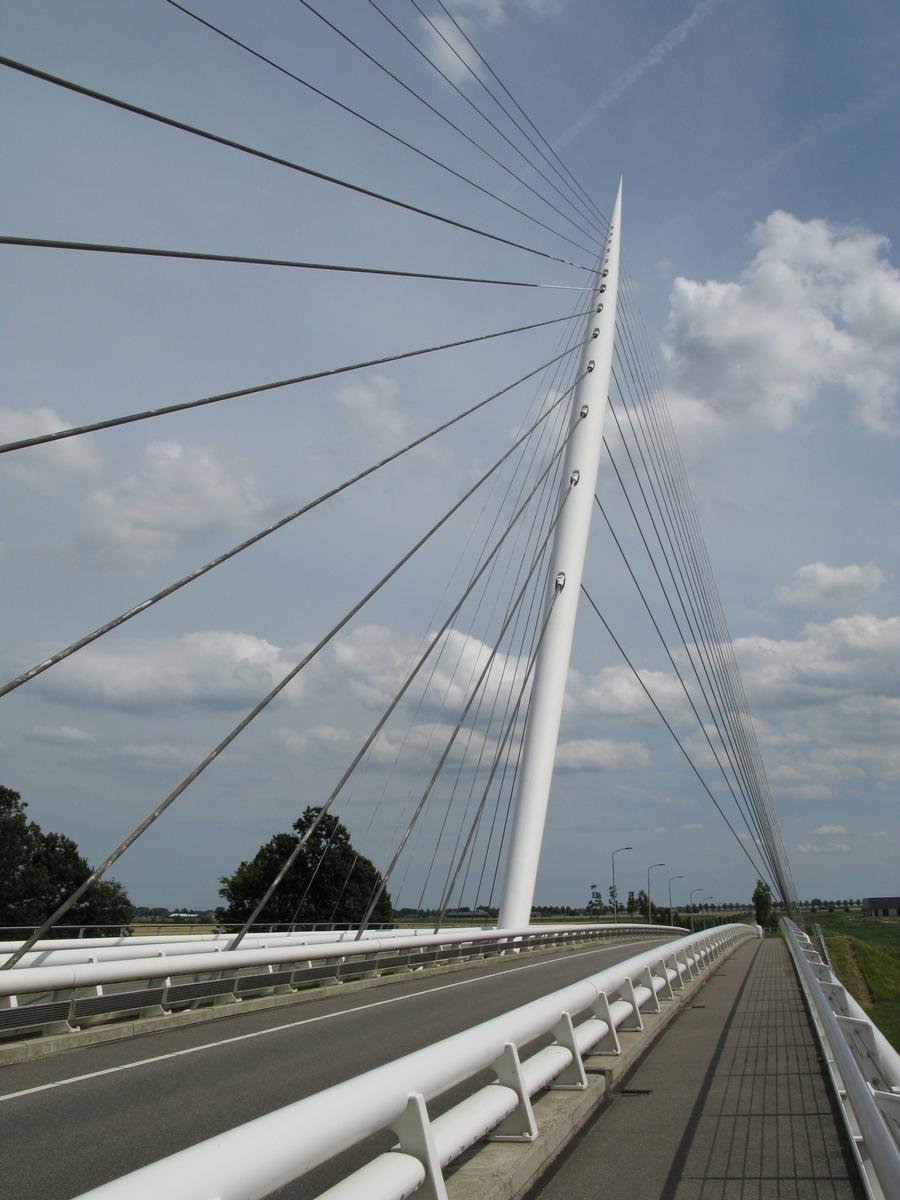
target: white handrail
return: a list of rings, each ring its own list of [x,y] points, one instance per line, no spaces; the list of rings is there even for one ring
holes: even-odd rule
[[[530,1097],[577,1062],[605,1038],[617,1041],[615,1030],[630,1020],[640,1026],[640,1008],[686,976],[692,977],[742,937],[757,936],[756,926],[730,925],[688,936],[656,947],[524,1006],[210,1139],[85,1194],[93,1200],[203,1200],[257,1200],[382,1129],[393,1128],[402,1142],[398,1150],[384,1154],[333,1190],[332,1197],[407,1197],[428,1177],[436,1197],[446,1196],[440,1169],[474,1141],[489,1133],[534,1134],[535,1126]],[[498,1078],[431,1122],[426,1103],[492,1066]],[[517,1048],[550,1033],[556,1041],[521,1063]],[[573,1026],[572,1021],[585,1013],[588,1018]]]
[[[97,986],[107,984],[246,969],[250,967],[305,962],[338,957],[350,958],[394,951],[500,940],[512,944],[518,938],[569,933],[573,935],[601,932],[616,933],[671,934],[672,927],[642,925],[620,926],[532,926],[509,930],[476,930],[456,928],[434,933],[372,938],[359,941],[268,945],[232,951],[222,949],[190,954],[171,955],[158,951],[152,956],[123,961],[78,963],[30,967],[0,971],[0,997]]]
[[[44,940],[21,958],[14,969],[93,962],[114,961],[144,957],[159,950],[174,955],[223,950],[234,940],[235,934],[181,935],[125,938]],[[246,936],[241,943],[243,949],[342,943],[356,941],[357,929],[340,931],[307,931],[258,933]],[[379,929],[365,930],[360,940],[365,943],[375,938],[409,937],[430,934],[435,931],[432,925],[419,928]],[[0,946],[0,969],[21,943],[2,942]],[[496,927],[466,926],[467,931],[497,933]]]
[[[780,923],[829,1060],[829,1070],[867,1193],[874,1200],[896,1200],[900,1195],[900,1057],[849,994],[812,944],[811,939],[792,922],[783,918]]]

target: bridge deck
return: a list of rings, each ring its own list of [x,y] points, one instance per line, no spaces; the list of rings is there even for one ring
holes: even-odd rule
[[[818,1048],[785,946],[779,939],[746,944],[735,952],[645,1058],[617,1094],[534,1191],[529,1200],[594,1200],[598,1195],[625,1196],[632,1200],[849,1200],[863,1195],[839,1117],[834,1112]]]

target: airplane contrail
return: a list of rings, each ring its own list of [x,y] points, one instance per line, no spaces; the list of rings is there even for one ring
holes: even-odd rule
[[[553,143],[555,149],[560,149],[572,141],[607,108],[617,100],[647,72],[661,61],[685,40],[693,28],[719,6],[722,0],[699,0],[689,15],[651,48],[646,55],[624,71],[613,82]]]

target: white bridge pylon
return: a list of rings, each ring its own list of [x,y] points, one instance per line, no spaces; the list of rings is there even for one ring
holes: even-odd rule
[[[522,752],[509,853],[498,924],[505,929],[529,925],[554,766],[600,458],[611,371],[616,319],[620,250],[622,184],[620,180],[596,283],[579,372],[579,383],[573,394],[569,440],[561,484],[562,511],[555,529],[545,611],[553,604],[535,663],[533,690]]]

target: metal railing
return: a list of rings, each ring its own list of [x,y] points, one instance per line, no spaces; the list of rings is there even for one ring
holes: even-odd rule
[[[896,1200],[900,1195],[900,1056],[841,983],[807,934],[786,918],[779,922],[799,977],[823,1051],[830,1076],[866,1192],[874,1200]]]
[[[400,1142],[324,1193],[320,1200],[400,1200],[421,1189],[434,1200],[447,1200],[443,1169],[482,1137],[531,1142],[540,1134],[531,1098],[547,1087],[587,1088],[583,1059],[590,1053],[620,1053],[618,1030],[643,1030],[642,1010],[660,1012],[660,999],[668,1000],[743,938],[759,936],[756,926],[733,925],[688,936],[641,953],[577,983],[180,1152],[85,1194],[93,1200],[202,1200],[256,1200],[289,1183],[380,1130],[391,1129]],[[430,1117],[427,1104],[489,1068],[496,1078],[438,1116]],[[549,1034],[552,1042],[523,1059],[522,1048]]]
[[[516,930],[448,929],[438,933],[392,930],[357,941],[312,940],[316,935],[273,935],[228,951],[229,938],[213,944],[204,940],[200,951],[193,942],[133,947],[128,941],[108,949],[94,948],[86,955],[76,947],[57,950],[52,942],[34,953],[41,961],[0,972],[0,1037],[76,1032],[82,1026],[134,1017],[160,1017],[203,1005],[216,1005],[402,971],[408,971],[512,951],[545,949],[610,938],[670,935],[682,932],[665,926],[622,925],[531,926]]]

